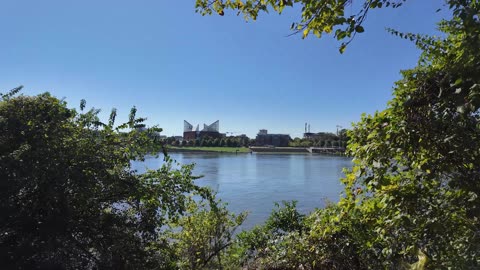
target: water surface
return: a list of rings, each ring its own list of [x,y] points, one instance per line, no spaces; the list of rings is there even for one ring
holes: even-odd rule
[[[254,225],[262,223],[268,216],[274,206],[274,202],[280,202],[284,200],[297,200],[299,210],[304,213],[323,207],[327,201],[337,202],[343,189],[339,179],[343,177],[342,168],[351,167],[351,159],[343,157],[303,154],[243,154],[207,153],[171,153],[171,157],[182,164],[196,163],[194,174],[205,176],[197,181],[197,185],[209,186],[218,193],[218,197],[228,204],[228,208],[234,212],[249,211],[248,217],[242,228],[250,228]],[[133,166],[142,172],[145,168],[154,169],[159,168],[163,162],[163,155],[158,158],[148,158],[144,163],[137,163]]]

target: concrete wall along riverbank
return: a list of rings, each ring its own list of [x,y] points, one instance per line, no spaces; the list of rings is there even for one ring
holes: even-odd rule
[[[311,147],[307,148],[297,147],[250,147],[250,150],[257,153],[304,153],[323,154],[344,155],[346,149],[342,148],[321,148]]]
[[[273,153],[309,153],[309,152],[306,148],[296,147],[253,147],[253,146],[249,148],[254,152]]]

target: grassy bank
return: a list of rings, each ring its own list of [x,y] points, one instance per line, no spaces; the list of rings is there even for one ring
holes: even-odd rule
[[[210,152],[231,153],[250,153],[250,149],[245,147],[197,147],[191,146],[183,147],[169,146],[167,151],[174,152]]]

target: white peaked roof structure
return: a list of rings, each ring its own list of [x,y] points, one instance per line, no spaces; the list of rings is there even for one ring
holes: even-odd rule
[[[193,129],[193,125],[192,125],[188,122],[185,120],[184,121],[184,132],[192,131]]]
[[[218,120],[213,123],[209,125],[204,124],[204,128],[200,131],[218,132],[219,132],[219,120]],[[188,122],[185,119],[184,122],[184,132],[188,132],[193,131],[193,125]],[[198,124],[195,131],[199,132],[199,126]]]
[[[204,127],[202,131],[208,131],[215,132],[219,132],[219,120],[218,120],[213,123],[209,125],[204,124]]]

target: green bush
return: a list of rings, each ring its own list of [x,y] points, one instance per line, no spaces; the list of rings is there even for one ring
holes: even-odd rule
[[[177,269],[179,255],[167,236],[170,224],[181,221],[191,214],[192,194],[216,205],[209,190],[195,186],[192,171],[193,165],[177,166],[166,156],[164,165],[159,169],[139,174],[131,168],[131,160],[143,160],[146,154],[161,151],[161,144],[151,135],[161,130],[157,128],[144,129],[143,118],[136,118],[136,108],[132,109],[128,122],[115,127],[116,110],[112,111],[108,124],[100,123],[96,108],[81,114],[67,107],[65,103],[47,93],[32,97],[15,95],[19,88],[2,96],[0,103],[0,221],[2,228],[0,238],[0,265],[6,269]],[[229,228],[231,221],[225,217],[230,213],[219,207],[217,212],[200,211],[194,215],[215,215],[224,219],[216,221],[217,228]],[[85,106],[85,102],[81,102],[81,111]],[[237,225],[243,220],[236,219]],[[225,229],[220,234],[225,235]]]

